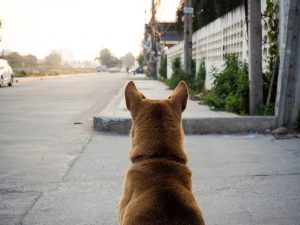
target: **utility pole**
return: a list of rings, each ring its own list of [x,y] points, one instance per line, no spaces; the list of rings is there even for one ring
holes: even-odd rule
[[[280,28],[282,32],[280,43],[280,62],[278,78],[277,92],[275,110],[275,114],[278,120],[278,126],[282,126],[293,127],[294,123],[299,116],[300,106],[300,29],[299,25],[300,17],[300,0],[289,0],[281,2],[280,9],[287,12],[280,15],[280,20],[284,22]]]
[[[147,41],[147,29],[146,14],[146,9],[145,12],[145,21],[144,30],[145,28],[144,32],[144,36],[143,49],[143,63],[144,67],[146,66],[147,62],[147,55],[146,57],[147,51],[146,47]]]
[[[248,0],[249,18],[249,66],[250,94],[249,98],[250,102],[250,115],[261,115],[263,111],[263,97],[262,74],[262,36],[261,13],[261,4],[260,0]]]
[[[156,78],[157,62],[157,57],[156,40],[156,36],[155,31],[156,21],[155,17],[156,11],[155,4],[154,0],[152,0],[152,10],[151,27],[151,55],[150,59],[151,63],[151,74],[153,78]]]
[[[186,75],[190,76],[191,74],[191,69],[192,51],[192,19],[193,11],[192,4],[192,0],[184,0],[184,70],[186,74]]]

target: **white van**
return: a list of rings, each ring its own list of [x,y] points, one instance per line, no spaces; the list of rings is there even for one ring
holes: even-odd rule
[[[8,64],[7,60],[1,59],[0,60],[0,87],[4,85],[12,86],[13,84],[13,71],[9,64]]]

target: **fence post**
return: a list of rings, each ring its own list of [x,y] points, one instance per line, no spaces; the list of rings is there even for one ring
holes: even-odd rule
[[[290,0],[289,3],[290,3],[287,7],[287,13],[285,18],[279,18],[285,21],[284,26],[279,28],[284,29],[281,42],[280,61],[277,92],[275,110],[275,114],[278,119],[278,126],[283,126],[292,127],[294,122],[298,118],[299,114],[300,106],[300,37],[299,39],[300,33],[299,23],[300,19],[300,0]],[[285,15],[283,12],[279,15]]]

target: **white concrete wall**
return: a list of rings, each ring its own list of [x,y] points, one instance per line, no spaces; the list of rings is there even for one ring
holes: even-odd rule
[[[201,60],[205,60],[206,70],[207,74],[206,81],[206,88],[210,89],[213,81],[211,75],[212,68],[221,69],[224,64],[224,55],[227,53],[236,53],[241,61],[242,60],[248,62],[248,47],[247,26],[245,16],[245,10],[243,5],[236,8],[232,11],[219,18],[197,31],[193,35],[193,52],[192,50],[193,57],[196,61],[196,67],[198,71]],[[183,42],[168,49],[167,58],[168,56],[168,66],[167,73],[169,79],[172,74],[172,61],[176,56],[180,56],[183,62]],[[263,45],[263,55],[267,56],[267,50],[265,45]],[[263,38],[265,38],[267,28],[263,26]],[[262,12],[263,12],[266,4],[262,3]]]
[[[181,58],[181,62],[183,63],[183,42],[180,42],[180,43],[168,49],[167,56],[167,75],[168,79],[171,78],[172,74],[172,62],[174,58],[179,57]]]

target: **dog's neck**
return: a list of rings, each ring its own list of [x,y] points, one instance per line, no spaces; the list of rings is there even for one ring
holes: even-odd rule
[[[145,161],[153,159],[163,159],[179,163],[184,164],[186,164],[186,160],[185,160],[173,155],[162,155],[158,154],[156,155],[140,155],[133,158],[131,159],[132,163],[136,163],[138,162]]]
[[[167,126],[166,125],[142,127],[142,126],[137,129],[137,125],[133,121],[133,125],[131,131],[131,148],[129,152],[129,157],[132,162],[142,161],[145,160],[157,158],[163,158],[171,160],[176,162],[180,162],[185,164],[187,161],[187,157],[184,150],[183,143],[183,139],[184,135],[181,123],[174,130],[171,125]]]

